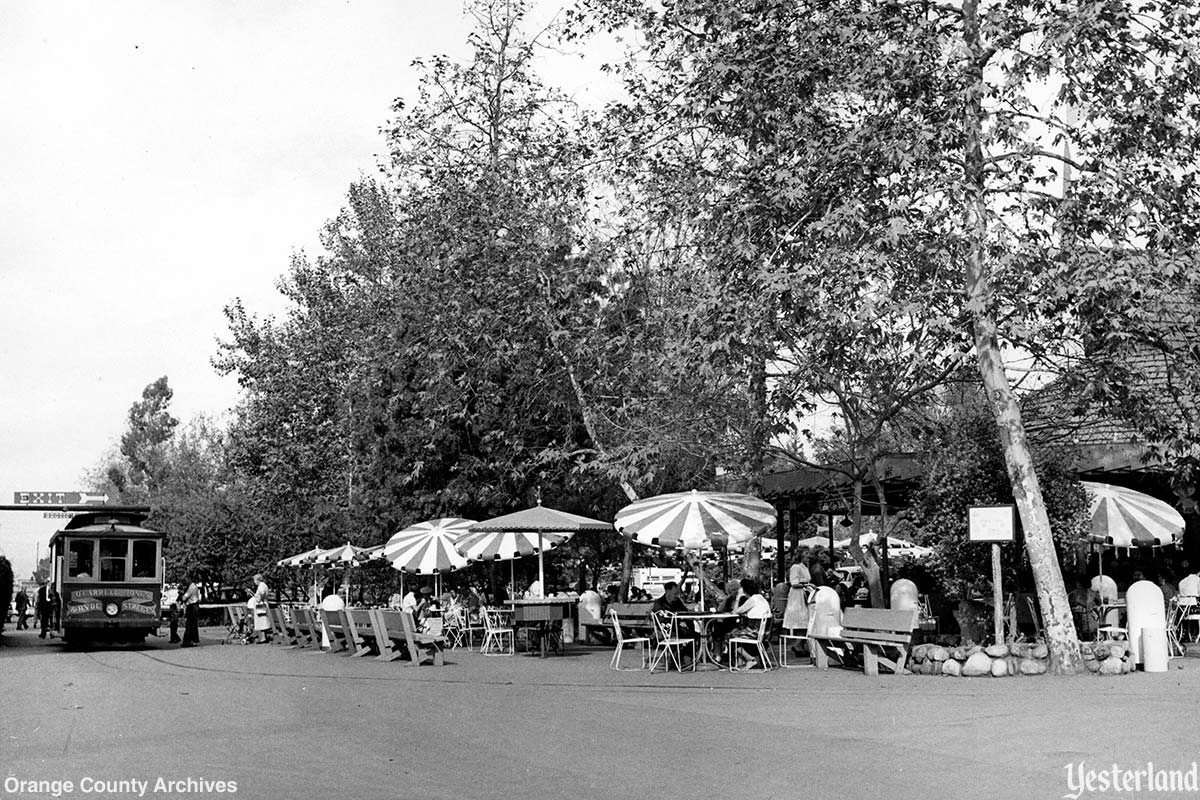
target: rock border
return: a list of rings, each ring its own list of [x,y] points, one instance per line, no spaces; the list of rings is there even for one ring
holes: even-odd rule
[[[917,645],[911,649],[908,667],[914,674],[956,677],[996,677],[1041,675],[1047,673],[1049,662],[1048,646],[1043,643],[1012,642],[984,647],[978,645],[949,647],[930,643]],[[1102,675],[1118,675],[1131,673],[1134,669],[1128,643],[1124,641],[1080,642],[1085,666],[1090,673]]]

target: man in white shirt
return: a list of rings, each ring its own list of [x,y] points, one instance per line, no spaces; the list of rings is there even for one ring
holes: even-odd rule
[[[1185,576],[1179,581],[1178,592],[1180,596],[1197,597],[1200,593],[1200,573],[1194,572]]]
[[[400,607],[402,611],[407,611],[415,615],[419,603],[419,599],[415,589],[410,588],[404,596]]]

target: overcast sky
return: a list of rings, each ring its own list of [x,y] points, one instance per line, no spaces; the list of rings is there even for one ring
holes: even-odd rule
[[[148,383],[166,374],[174,391],[173,412],[184,421],[199,413],[218,415],[236,401],[236,385],[209,366],[225,329],[222,307],[240,296],[251,311],[270,313],[282,308],[274,286],[296,249],[315,253],[318,230],[339,210],[350,181],[374,171],[393,98],[414,96],[417,75],[412,59],[439,53],[462,56],[469,25],[455,0],[126,2],[57,2],[6,0],[0,6],[0,274],[0,503],[12,503],[15,491],[87,491],[82,478],[120,438],[130,406]],[[0,550],[14,560],[18,578],[28,577],[37,544],[61,522],[0,511]],[[586,102],[595,69],[574,57],[556,60],[546,74]],[[564,3],[544,0],[537,21],[551,17]]]

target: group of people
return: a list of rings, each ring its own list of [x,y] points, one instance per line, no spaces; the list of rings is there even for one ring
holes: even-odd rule
[[[772,618],[772,609],[757,582],[749,577],[731,581],[727,584],[726,594],[717,610],[723,613],[733,614],[737,617],[721,618],[710,621],[707,633],[714,658],[719,663],[725,663],[727,649],[725,645],[731,638],[756,638],[761,628],[762,620]],[[652,602],[651,610],[652,614],[675,614],[691,610],[683,598],[678,584],[672,581],[664,584],[664,593]],[[760,665],[755,654],[743,646],[738,646],[732,657],[739,668],[753,668]],[[678,636],[699,640],[699,632],[691,621],[685,619],[678,622],[676,628]],[[692,656],[697,653],[693,647]]]
[[[32,607],[34,614],[34,622],[40,629],[39,638],[45,638],[52,635],[50,630],[58,628],[58,616],[60,612],[59,596],[53,584],[43,579],[39,584],[35,600],[30,599],[24,588],[20,589],[14,599],[17,616],[16,630],[29,630],[29,612]]]

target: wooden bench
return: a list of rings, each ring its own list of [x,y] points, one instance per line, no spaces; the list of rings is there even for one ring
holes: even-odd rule
[[[294,626],[294,616],[289,623],[288,615],[283,606],[282,605],[268,606],[268,610],[275,644],[293,647],[297,645],[298,641]]]
[[[611,626],[608,620],[603,618],[598,618],[591,616],[583,606],[579,606],[578,611],[578,626],[580,638],[586,643],[591,641],[593,635],[598,631],[604,631],[606,634],[611,632]]]
[[[311,609],[302,605],[298,605],[291,608],[297,640],[297,646],[301,648],[315,647],[320,648],[321,644],[320,630],[316,623]]]
[[[352,655],[360,657],[374,654],[378,652],[375,630],[370,618],[370,610],[363,608],[354,608],[342,610],[342,622],[352,649]]]
[[[343,611],[332,611],[321,609],[321,625],[325,636],[330,643],[329,653],[338,653],[344,651],[351,651],[351,647],[342,619]]]
[[[606,616],[609,610],[615,611],[620,619],[622,629],[627,629],[637,631],[653,631],[653,625],[650,618],[653,603],[611,603],[605,610]]]
[[[445,637],[418,632],[410,612],[376,609],[372,611],[381,660],[394,660],[403,656],[398,646],[402,644],[407,650],[412,666],[418,666],[425,657],[430,657],[434,666],[444,666]]]
[[[878,675],[880,665],[898,675],[906,673],[905,665],[913,639],[913,633],[918,617],[918,609],[904,610],[874,609],[852,607],[844,611],[840,636],[809,635],[815,645],[813,652],[815,665],[820,669],[828,669],[831,658],[844,666],[850,666],[850,655],[861,655],[863,669],[866,675]]]

